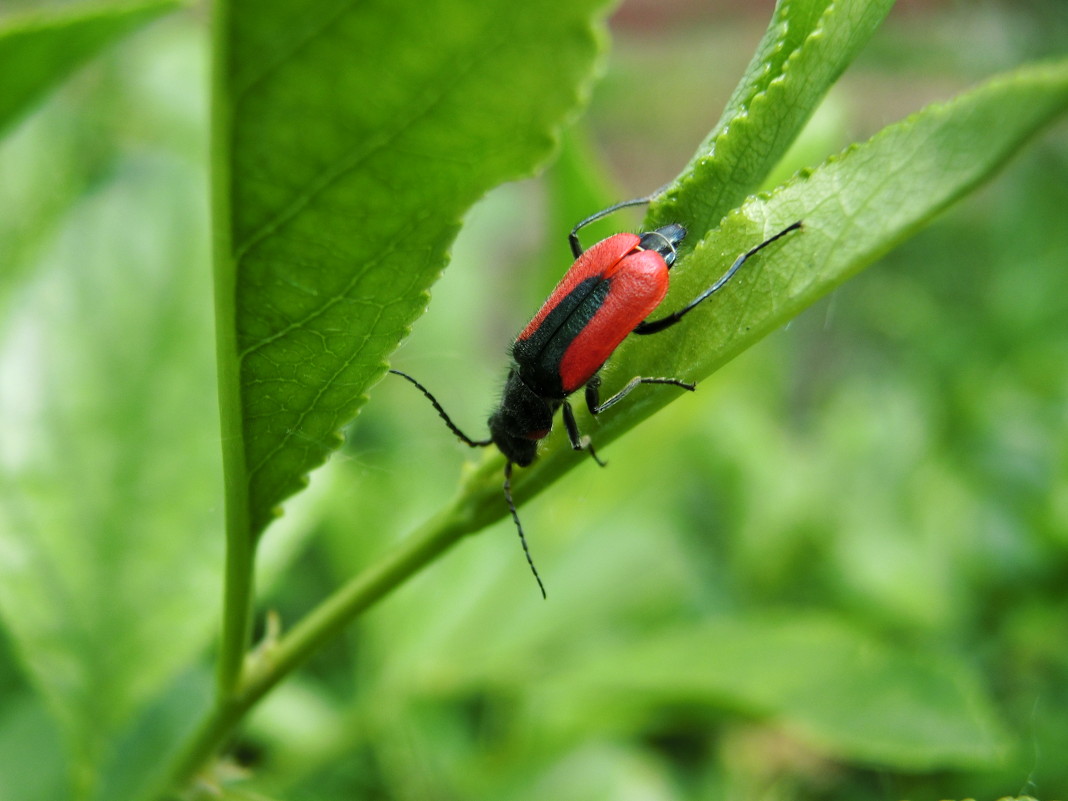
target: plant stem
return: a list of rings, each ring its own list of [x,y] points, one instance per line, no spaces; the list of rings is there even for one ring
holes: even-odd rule
[[[226,514],[226,561],[221,642],[217,672],[217,701],[224,705],[239,685],[244,657],[250,641],[256,531],[252,532],[249,510],[245,431],[241,392],[241,364],[237,339],[237,265],[232,252],[230,167],[232,126],[228,83],[229,55],[230,1],[221,0],[213,4],[212,34],[213,40],[211,124],[211,200],[216,319],[216,337]]]
[[[251,659],[236,690],[227,696],[221,696],[187,743],[168,772],[168,788],[172,790],[185,786],[204,768],[230,737],[247,712],[269,691],[355,618],[466,535],[484,526],[486,518],[470,514],[470,498],[461,495],[448,507],[431,518],[379,561],[355,577],[320,605],[273,647],[269,646]]]
[[[355,618],[466,535],[482,527],[468,515],[459,513],[459,500],[430,519],[389,554],[351,580],[315,609],[252,666],[242,687],[241,699],[251,706],[325,643],[333,638]]]

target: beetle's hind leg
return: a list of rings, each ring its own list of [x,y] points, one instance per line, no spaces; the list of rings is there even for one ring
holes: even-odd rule
[[[738,257],[726,273],[711,286],[684,307],[660,319],[652,321],[643,321],[636,326],[632,333],[639,335],[647,335],[657,333],[671,327],[682,320],[684,316],[725,286],[746,261],[764,248],[793,231],[802,229],[802,222],[798,221],[765,240]]]
[[[623,208],[650,203],[655,198],[662,194],[668,184],[648,195],[616,203],[585,218],[574,226],[568,237],[570,246],[573,254],[576,259],[584,252],[578,237],[578,232],[584,227]]]

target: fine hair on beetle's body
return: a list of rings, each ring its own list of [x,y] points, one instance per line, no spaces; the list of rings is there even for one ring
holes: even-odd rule
[[[648,203],[654,195],[616,204],[580,221],[567,237],[576,260],[526,327],[517,336],[511,347],[512,361],[499,404],[488,420],[489,438],[474,440],[457,427],[431,392],[413,377],[394,368],[389,371],[411,382],[427,398],[455,436],[471,448],[496,445],[506,458],[503,492],[529,566],[544,598],[546,590],[532,558],[511,491],[513,466],[526,467],[536,459],[538,442],[550,433],[556,412],[560,408],[571,448],[587,452],[599,465],[604,466],[588,436],[581,434],[568,397],[582,387],[587,410],[595,416],[618,403],[641,384],[667,384],[692,392],[696,385],[676,378],[636,376],[611,397],[601,402],[599,369],[629,334],[647,335],[658,333],[680,322],[685,315],[724,286],[751,256],[802,225],[796,222],[739,256],[723,276],[682,308],[655,320],[647,319],[666,295],[669,271],[677,259],[677,248],[688,232],[680,224],[669,224],[641,234],[616,234],[583,251],[577,234],[583,227],[624,207]]]

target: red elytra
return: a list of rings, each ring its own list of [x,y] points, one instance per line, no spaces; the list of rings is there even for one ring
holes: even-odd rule
[[[561,280],[524,330],[517,336],[517,340],[527,340],[541,327],[549,313],[586,280],[596,278],[610,282],[611,287],[600,307],[567,346],[558,368],[564,394],[569,394],[584,386],[603,365],[625,338],[654,311],[666,295],[669,285],[669,266],[657,251],[638,248],[642,238],[632,233],[618,233],[594,245],[581,255]]]

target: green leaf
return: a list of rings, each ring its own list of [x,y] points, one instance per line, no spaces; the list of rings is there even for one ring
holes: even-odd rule
[[[106,3],[87,5],[68,12],[30,15],[5,20],[0,26],[0,133],[42,97],[82,64],[109,44],[164,13],[179,7],[179,0],[139,0],[135,2]]]
[[[270,522],[280,501],[302,488],[306,475],[340,443],[339,430],[354,417],[367,389],[383,375],[387,358],[427,303],[427,290],[440,272],[464,211],[491,186],[528,173],[550,153],[562,116],[574,108],[599,46],[588,17],[604,0],[545,0],[517,5],[500,0],[457,8],[453,2],[268,4],[243,1],[219,4],[215,137],[218,329],[227,480],[235,526],[253,538]]]
[[[763,182],[797,136],[823,97],[873,34],[893,5],[895,0],[867,0],[840,4],[829,0],[780,0],[768,29],[743,78],[734,91],[719,122],[698,149],[693,159],[649,215],[650,227],[684,220],[691,233],[705,234]]]
[[[645,643],[601,656],[569,677],[566,672],[545,683],[567,698],[545,708],[565,711],[575,726],[621,714],[638,716],[673,705],[724,709],[762,720],[833,757],[916,770],[978,766],[998,757],[1004,748],[1004,737],[989,700],[979,695],[977,680],[966,671],[930,658],[893,649],[830,618],[800,616],[782,620],[769,618],[722,619],[655,637]],[[618,698],[626,697],[629,704],[619,705]]]
[[[6,428],[0,447],[0,613],[26,671],[57,719],[70,753],[75,798],[88,798],[118,734],[203,645],[217,611],[221,556],[217,417],[212,395],[211,328],[204,299],[209,291],[202,175],[184,164],[159,156],[144,156],[116,165],[116,177],[76,207],[20,292],[17,314],[0,330],[0,413]]]
[[[703,378],[783,324],[931,220],[939,212],[989,177],[1041,128],[1068,109],[1068,61],[1025,67],[995,78],[949,102],[934,105],[835,156],[816,169],[803,172],[769,194],[750,199],[696,246],[673,270],[671,291],[661,308],[678,308],[714,281],[738,255],[796,220],[804,220],[804,228],[754,258],[723,293],[698,308],[681,324],[653,337],[631,337],[615,354],[605,370],[605,394],[617,390],[634,375],[676,376],[695,381]],[[584,411],[578,415],[580,427],[602,445],[681,395],[668,389],[633,392],[624,403],[594,420]],[[517,476],[517,484],[537,491],[578,461],[562,431],[554,431],[540,460]],[[485,482],[479,509],[500,517],[493,502],[499,459],[479,472],[475,481]]]

